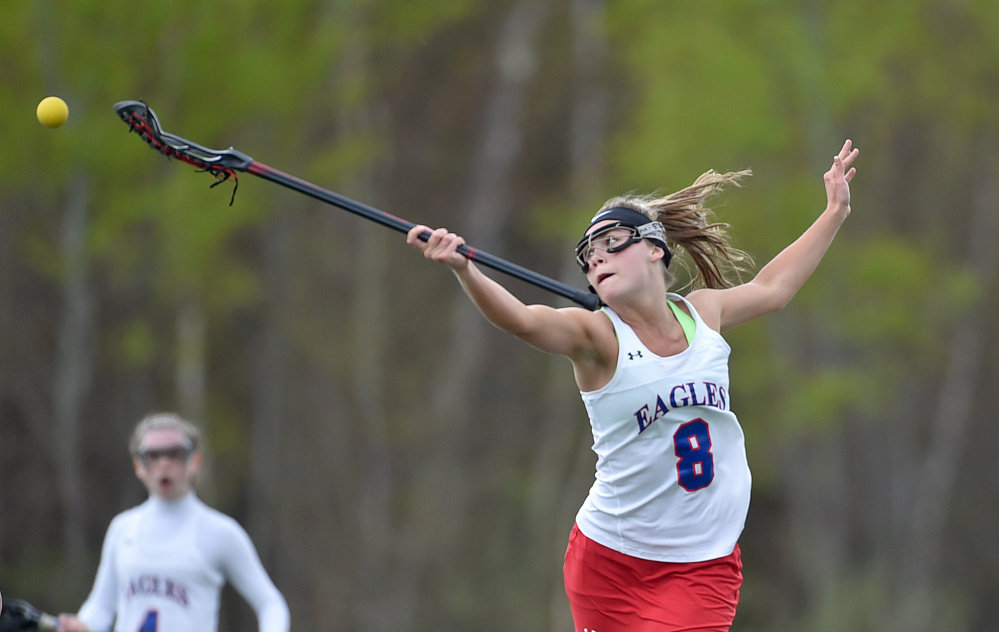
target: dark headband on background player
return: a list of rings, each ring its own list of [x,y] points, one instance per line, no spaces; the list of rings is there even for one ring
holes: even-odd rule
[[[637,241],[647,239],[664,250],[663,264],[668,267],[672,255],[666,243],[665,229],[661,223],[651,219],[643,213],[630,208],[622,207],[614,207],[602,211],[593,217],[583,236],[577,244],[575,250],[577,262],[585,274],[589,267],[588,261],[593,241],[613,230],[622,227],[631,229],[631,234],[622,244],[606,249],[606,252],[614,253],[623,250]],[[595,224],[610,220],[614,222],[590,234],[586,234]]]

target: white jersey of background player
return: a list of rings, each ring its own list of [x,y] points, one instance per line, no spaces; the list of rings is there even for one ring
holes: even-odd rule
[[[105,536],[101,560],[91,593],[76,615],[60,614],[60,631],[74,632],[110,630],[113,622],[115,632],[213,632],[217,630],[221,588],[227,580],[247,601],[257,613],[260,632],[289,632],[290,620],[287,603],[266,572],[246,531],[234,520],[202,503],[191,488],[201,466],[200,433],[195,426],[172,414],[156,414],[142,420],[136,428],[130,445],[136,474],[150,492],[149,500],[114,517]]]

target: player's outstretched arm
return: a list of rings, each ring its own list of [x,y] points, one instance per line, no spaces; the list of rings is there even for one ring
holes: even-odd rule
[[[580,308],[566,308],[558,309],[543,305],[526,305],[496,281],[488,277],[472,262],[458,252],[456,248],[465,243],[463,238],[442,228],[432,230],[419,224],[407,234],[407,243],[422,251],[425,257],[443,264],[451,268],[465,292],[484,316],[495,326],[546,352],[572,356],[578,352],[582,342],[588,339],[586,332],[587,322],[594,317],[594,313]],[[425,243],[417,237],[425,231],[432,233]]]
[[[219,566],[226,578],[251,606],[257,615],[259,632],[288,632],[290,628],[290,614],[287,602],[266,571],[248,534],[236,521],[225,515],[216,525],[216,529],[205,530],[206,547],[216,555]]]
[[[94,630],[110,630],[115,618],[117,591],[117,581],[114,570],[114,561],[118,544],[122,540],[123,528],[122,516],[118,515],[109,526],[102,547],[101,557],[91,592],[77,613],[63,613],[58,616],[60,632],[90,632]]]
[[[850,189],[849,185],[856,173],[853,164],[860,152],[848,139],[834,157],[832,166],[824,175],[827,205],[824,211],[806,231],[762,268],[752,281],[736,287],[720,290],[699,290],[688,296],[708,322],[722,331],[784,307],[793,297],[812,274],[827,251],[840,227],[851,212]]]

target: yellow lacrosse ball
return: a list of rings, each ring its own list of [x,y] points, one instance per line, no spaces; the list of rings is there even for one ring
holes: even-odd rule
[[[58,97],[54,96],[50,96],[43,99],[38,105],[36,109],[36,116],[40,123],[50,128],[57,128],[66,122],[69,114],[69,110],[65,101]]]

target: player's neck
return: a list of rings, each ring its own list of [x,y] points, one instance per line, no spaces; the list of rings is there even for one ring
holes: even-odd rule
[[[149,500],[150,504],[158,508],[165,510],[173,510],[181,508],[195,502],[196,496],[194,491],[192,489],[183,495],[175,498],[168,498],[155,495],[150,495]]]

